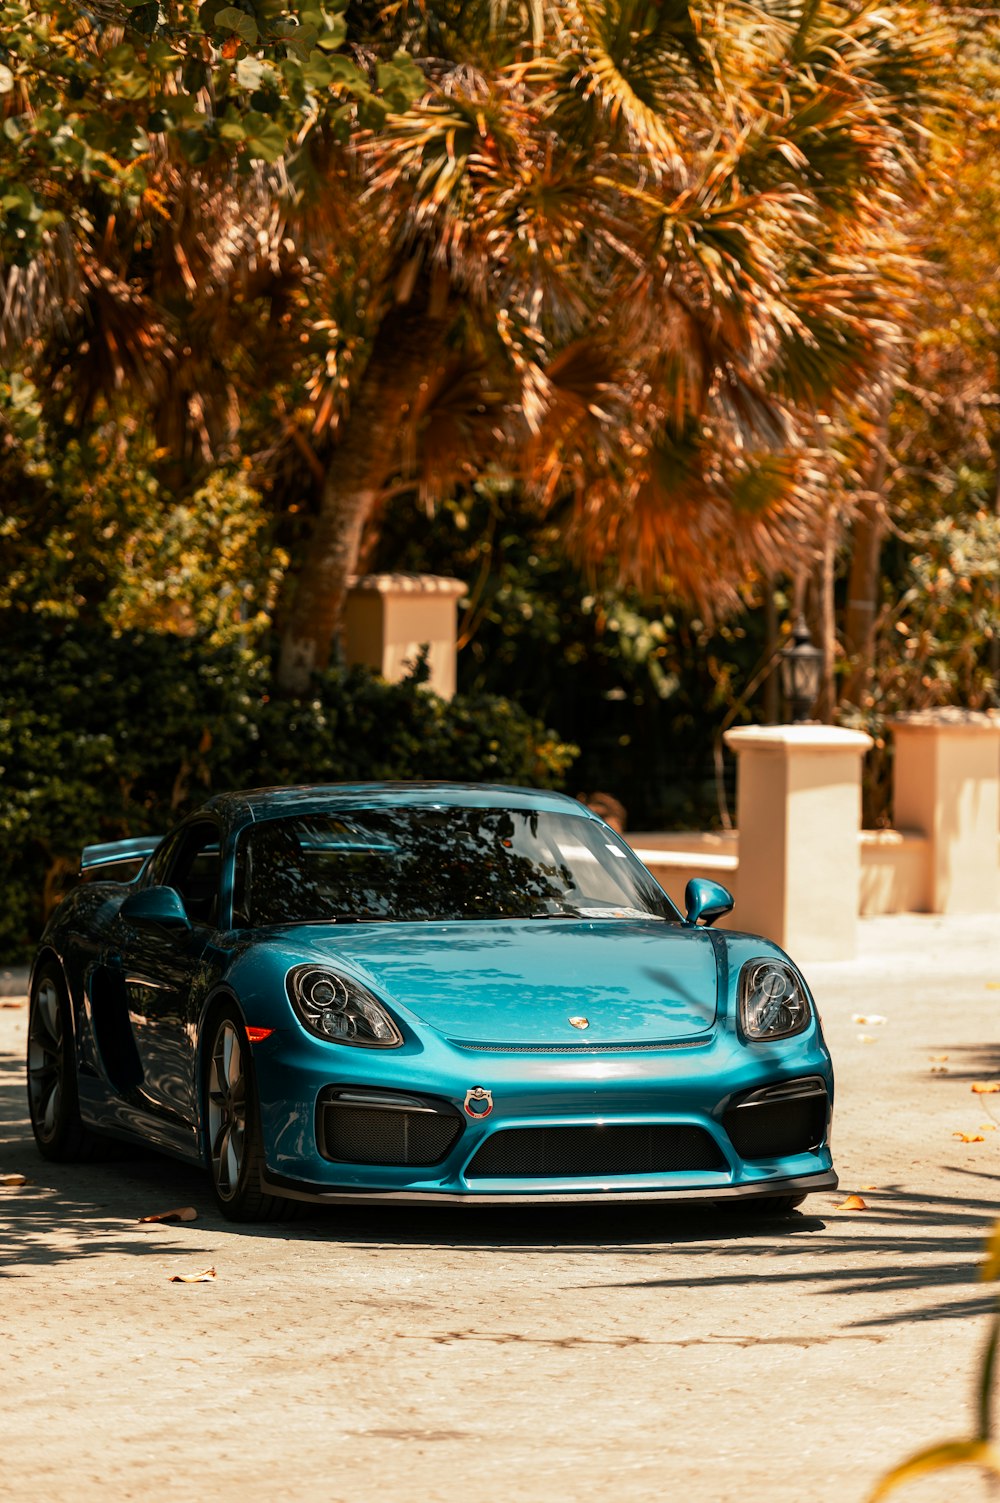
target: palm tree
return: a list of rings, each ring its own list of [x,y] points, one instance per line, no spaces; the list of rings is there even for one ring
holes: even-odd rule
[[[732,606],[753,570],[781,571],[810,555],[835,459],[826,440],[830,415],[884,366],[904,313],[913,259],[895,227],[913,169],[921,92],[933,72],[935,43],[918,4],[861,5],[805,0],[719,6],[670,0],[571,0],[478,6],[422,0],[387,8],[357,3],[302,41],[269,3],[223,11],[227,38],[202,36],[196,5],[130,8],[105,0],[88,17],[61,4],[63,59],[78,64],[77,92],[113,80],[102,108],[132,142],[121,160],[106,152],[111,185],[71,164],[57,181],[63,224],[35,235],[38,252],[1,265],[0,339],[31,348],[55,395],[78,419],[117,392],[150,406],[164,447],[175,460],[206,464],[237,437],[241,395],[284,368],[302,335],[326,346],[309,383],[322,496],[284,611],[278,682],[298,694],[328,659],[365,528],[388,485],[439,487],[491,465],[515,474],[560,518],[577,553],[648,585],[668,581],[712,609]],[[2,100],[21,126],[61,85],[22,67]],[[266,74],[254,70],[258,21],[267,26]],[[150,134],[145,152],[135,125],[138,90]]]
[[[353,148],[360,204],[381,251],[371,283],[369,352],[329,461],[313,538],[285,624],[278,677],[286,689],[300,692],[328,656],[363,530],[385,486],[413,464],[415,419],[449,364],[462,359],[485,373],[481,386],[467,382],[469,430],[489,390],[503,402],[503,423],[479,458],[517,470],[545,503],[568,517],[569,542],[589,561],[613,560],[622,576],[649,585],[667,580],[709,608],[733,605],[752,571],[784,572],[813,551],[833,464],[823,429],[845,393],[854,398],[879,371],[898,333],[913,272],[913,259],[897,234],[900,197],[911,174],[915,103],[934,65],[936,40],[912,6],[875,11],[822,2],[717,7],[618,0],[600,6],[572,0],[534,11],[531,37],[508,11],[500,28],[471,38],[433,13],[448,50],[426,67],[425,96]]]

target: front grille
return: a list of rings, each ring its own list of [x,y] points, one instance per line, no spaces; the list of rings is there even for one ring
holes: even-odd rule
[[[453,1146],[463,1128],[458,1113],[427,1108],[421,1104],[373,1105],[339,1099],[335,1096],[321,1103],[319,1118],[319,1150],[326,1159],[338,1162],[392,1166],[425,1166],[440,1162]]]
[[[728,1165],[711,1135],[695,1126],[662,1124],[624,1124],[503,1129],[493,1133],[479,1149],[466,1172],[466,1178],[540,1178],[585,1177],[592,1178],[698,1170],[724,1170]]]
[[[785,1099],[765,1100],[729,1110],[724,1117],[724,1125],[738,1154],[746,1160],[785,1156],[807,1152],[821,1145],[826,1132],[827,1116],[827,1097],[824,1091]]]

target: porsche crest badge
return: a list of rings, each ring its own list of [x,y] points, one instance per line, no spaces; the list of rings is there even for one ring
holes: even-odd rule
[[[572,1026],[578,1029],[585,1029],[589,1027],[589,1019],[582,1016],[571,1016],[568,1020]]]
[[[493,1100],[491,1090],[478,1086],[467,1090],[464,1103],[464,1107],[466,1114],[475,1119],[482,1119],[490,1115],[493,1109]]]

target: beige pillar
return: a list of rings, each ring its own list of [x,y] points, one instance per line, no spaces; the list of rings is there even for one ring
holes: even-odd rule
[[[394,683],[404,677],[423,646],[428,646],[429,688],[446,699],[453,697],[456,687],[456,607],[458,598],[466,592],[466,586],[457,579],[427,575],[386,574],[357,577],[350,581],[344,620],[344,647],[346,662],[364,664]]]
[[[726,732],[725,741],[737,756],[737,823],[739,832],[738,907],[733,916],[737,927],[770,937],[801,962],[852,958],[855,952],[860,886],[861,761],[872,742],[865,734],[819,724],[749,727]]]
[[[944,707],[899,717],[892,724],[895,746],[894,777],[894,822],[897,829],[923,832],[929,840],[929,869],[927,877],[927,906],[932,913],[996,913],[1000,906],[1000,859],[998,855],[998,824],[1000,820],[1000,719],[994,714]]]

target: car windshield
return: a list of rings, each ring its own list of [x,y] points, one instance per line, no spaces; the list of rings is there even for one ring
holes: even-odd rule
[[[249,826],[240,836],[236,854],[234,923],[253,927],[301,922],[422,921],[558,918],[614,919],[651,917],[676,921],[678,913],[627,846],[602,825],[579,816],[526,809],[425,806],[373,809],[272,819]]]

